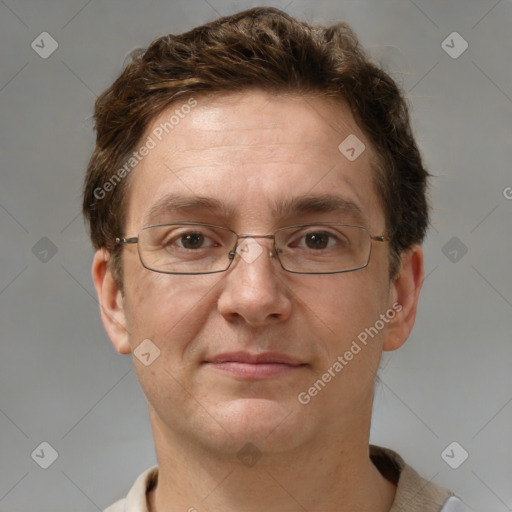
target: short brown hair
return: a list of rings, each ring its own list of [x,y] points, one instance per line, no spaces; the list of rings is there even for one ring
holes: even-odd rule
[[[351,28],[344,22],[329,27],[313,26],[297,20],[276,8],[255,8],[211,22],[180,35],[168,35],[155,40],[145,51],[140,49],[132,53],[131,60],[114,84],[100,95],[95,104],[96,147],[88,165],[84,186],[83,213],[90,226],[91,239],[95,248],[106,248],[112,255],[112,269],[114,276],[122,285],[119,252],[114,239],[123,233],[124,226],[128,179],[120,179],[111,186],[104,186],[131,156],[151,120],[177,100],[210,93],[234,92],[257,88],[274,93],[318,94],[342,99],[347,102],[359,126],[371,142],[379,160],[375,172],[375,181],[385,215],[387,231],[392,240],[390,246],[390,272],[393,277],[398,269],[400,253],[414,244],[422,242],[428,225],[428,205],[426,194],[428,173],[424,167],[411,129],[407,105],[399,89],[391,77],[367,58]]]

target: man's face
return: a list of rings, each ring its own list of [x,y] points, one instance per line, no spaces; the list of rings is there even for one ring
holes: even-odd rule
[[[136,245],[124,245],[122,258],[125,293],[121,300],[131,352],[146,338],[159,348],[160,356],[147,367],[134,357],[136,371],[149,403],[153,425],[163,436],[187,438],[215,450],[236,452],[249,440],[261,449],[288,450],[320,437],[338,436],[361,429],[362,435],[367,434],[374,382],[388,325],[366,341],[348,362],[344,356],[360,333],[372,326],[393,305],[393,294],[388,272],[388,243],[373,243],[369,267],[354,272],[322,275],[304,275],[285,272],[271,252],[272,240],[256,239],[265,249],[252,263],[237,255],[227,272],[205,275],[168,275],[147,270],[140,262]],[[131,174],[125,237],[135,236],[147,225],[180,222],[201,222],[229,227],[239,234],[270,234],[280,227],[306,223],[331,222],[362,225],[373,235],[385,233],[385,220],[373,182],[371,145],[357,126],[347,106],[325,98],[272,96],[256,91],[199,99],[197,105],[146,155]],[[304,196],[340,198],[356,205],[357,209],[275,212],[277,208]],[[167,195],[188,198],[210,198],[221,204],[223,209],[163,207]],[[353,133],[367,148],[352,162],[337,147]],[[315,396],[307,392],[340,357],[346,362]],[[259,367],[239,360],[257,355],[289,362]],[[170,117],[180,105],[174,105],[151,123],[143,140]],[[305,392],[311,396],[308,404],[300,403],[298,395]]]

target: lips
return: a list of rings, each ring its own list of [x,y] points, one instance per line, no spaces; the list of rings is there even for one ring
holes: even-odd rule
[[[231,352],[217,355],[205,361],[207,365],[214,369],[237,377],[258,379],[281,376],[298,370],[306,365],[295,358],[282,353],[269,353],[253,354],[245,352]]]
[[[209,363],[218,363],[233,362],[253,364],[264,364],[269,363],[284,364],[292,366],[300,366],[302,363],[296,359],[284,354],[276,353],[270,353],[252,354],[245,352],[234,352],[230,353],[226,353],[218,355],[208,360]]]

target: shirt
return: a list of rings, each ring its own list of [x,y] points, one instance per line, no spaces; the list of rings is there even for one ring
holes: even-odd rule
[[[450,491],[425,480],[413,469],[405,463],[399,455],[391,450],[370,444],[370,458],[383,476],[396,485],[396,493],[390,512],[471,512],[463,502]],[[148,512],[147,495],[148,491],[153,488],[157,481],[158,475],[158,467],[156,466],[147,470],[138,477],[126,498],[120,500],[103,511],[106,512]]]

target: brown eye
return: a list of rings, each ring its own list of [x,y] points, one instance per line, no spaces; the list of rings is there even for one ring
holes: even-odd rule
[[[201,248],[204,242],[205,238],[203,234],[199,233],[188,233],[180,237],[181,246],[187,249],[196,249]]]
[[[306,246],[311,249],[324,249],[328,247],[330,235],[324,232],[318,232],[314,233],[310,233],[307,235],[305,237]]]

